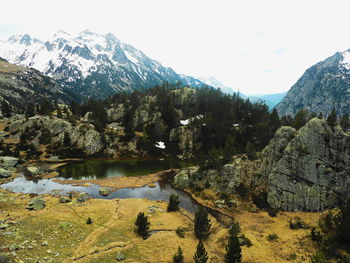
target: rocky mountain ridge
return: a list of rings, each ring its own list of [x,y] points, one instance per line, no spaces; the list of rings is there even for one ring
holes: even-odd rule
[[[165,67],[155,60],[148,57],[141,51],[128,44],[123,43],[112,34],[102,35],[86,30],[75,35],[69,34],[63,31],[59,31],[51,38],[45,41],[41,41],[28,35],[16,35],[11,37],[6,41],[0,41],[0,56],[12,63],[34,68],[47,75],[57,80],[62,87],[71,91],[75,96],[75,100],[83,100],[89,98],[101,99],[114,94],[119,91],[128,91],[147,88],[166,82],[173,83],[177,82],[194,87],[200,87],[204,85],[201,81],[188,76],[177,74],[174,70],[169,67]]]
[[[294,84],[280,103],[276,107],[277,110],[280,116],[289,115],[294,116],[299,109],[306,109],[317,114],[322,113],[326,117],[334,108],[337,113],[342,115],[350,113],[350,49],[343,52],[338,52],[332,56],[320,62],[306,70],[299,80]]]

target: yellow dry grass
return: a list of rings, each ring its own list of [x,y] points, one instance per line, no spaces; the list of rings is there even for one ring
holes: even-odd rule
[[[41,260],[45,257],[54,260],[51,262],[114,262],[117,251],[122,251],[127,258],[125,262],[172,262],[172,257],[179,245],[183,248],[186,262],[191,262],[198,241],[195,237],[193,231],[193,224],[191,220],[180,212],[166,213],[167,203],[141,199],[107,200],[93,199],[82,205],[74,202],[67,204],[58,204],[58,199],[50,196],[44,197],[47,202],[46,209],[39,211],[29,211],[24,208],[30,196],[21,194],[12,194],[2,191],[0,197],[0,204],[3,211],[0,216],[0,220],[16,220],[15,224],[11,224],[6,231],[16,233],[16,238],[4,236],[0,236],[0,243],[9,247],[14,244],[24,244],[25,248],[17,250],[16,260],[31,261],[27,259]],[[223,248],[221,241],[226,232],[212,217],[212,233],[205,243],[212,262],[222,262]],[[161,230],[145,240],[134,233],[134,222],[137,215],[141,210],[148,215],[151,226],[150,230]],[[184,238],[177,237],[175,230],[179,227],[184,227],[187,231]],[[92,218],[93,224],[87,226],[86,221],[88,217]],[[156,206],[156,212],[150,212],[150,206]],[[42,241],[48,241],[48,246],[41,246]],[[32,245],[31,249],[27,249],[27,244]]]
[[[16,221],[16,224],[10,224],[6,231],[14,233],[14,237],[10,236],[0,235],[0,243],[8,247],[14,244],[23,244],[27,239],[32,248],[28,249],[26,244],[24,249],[16,250],[17,258],[27,262],[31,262],[28,258],[41,260],[45,257],[53,260],[52,262],[102,263],[115,261],[116,253],[120,251],[127,257],[126,262],[172,262],[172,257],[180,245],[183,249],[186,262],[191,262],[198,241],[195,237],[193,230],[193,223],[188,217],[193,219],[193,215],[183,210],[187,216],[179,212],[166,213],[167,202],[151,201],[143,199],[120,199],[110,200],[92,199],[84,204],[78,204],[74,201],[67,204],[59,204],[58,198],[47,195],[43,196],[47,203],[46,209],[39,211],[29,211],[24,208],[31,197],[24,194],[13,194],[0,189],[0,220]],[[281,212],[275,217],[271,217],[265,212],[258,211],[253,212],[237,208],[225,212],[240,223],[242,233],[253,242],[251,247],[242,246],[243,262],[309,262],[309,258],[315,249],[309,237],[310,229],[290,230],[289,225],[289,218],[300,217],[308,226],[315,226],[321,213],[293,213]],[[211,235],[204,243],[209,255],[209,262],[223,262],[225,250],[227,230],[211,217],[212,224]],[[151,230],[159,230],[145,241],[134,233],[134,222],[139,211],[145,212],[150,218]],[[186,229],[185,239],[178,237],[174,231],[179,227]],[[272,241],[267,240],[268,235],[273,233],[278,236],[278,240]],[[93,224],[87,225],[85,220],[89,217],[93,220]],[[41,241],[48,241],[49,246],[41,246]],[[150,212],[150,206],[156,206],[156,212]],[[205,196],[209,196],[214,198],[214,194],[208,192]],[[197,201],[203,202],[198,196]],[[210,201],[205,201],[210,206]]]

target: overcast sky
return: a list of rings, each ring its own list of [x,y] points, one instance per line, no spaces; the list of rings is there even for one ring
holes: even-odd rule
[[[51,36],[60,29],[73,34],[87,29],[104,34],[110,32],[122,41],[133,45],[166,66],[170,66],[178,72],[194,76],[214,76],[228,86],[247,94],[263,94],[287,91],[298,79],[308,67],[340,51],[350,48],[349,16],[350,1],[330,0],[325,1],[319,0],[258,0],[254,1],[214,0],[210,1],[200,0],[122,0],[100,0],[96,1],[68,0],[53,1],[47,0],[13,0],[1,2],[0,28],[0,39],[6,39],[13,34],[28,33],[43,40]]]

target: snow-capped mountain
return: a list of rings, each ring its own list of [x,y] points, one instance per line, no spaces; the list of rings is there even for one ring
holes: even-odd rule
[[[234,94],[232,93],[238,92],[225,85],[220,81],[213,76],[207,77],[199,76],[198,79],[206,84],[215,88],[220,88],[222,92],[229,94]]]
[[[338,114],[350,114],[350,49],[343,52],[338,52],[332,56],[314,65],[305,71],[305,72],[298,81],[294,84],[280,103],[275,107],[280,115],[295,115],[299,109],[307,109],[317,114],[321,112],[325,115],[328,115],[334,108]]]
[[[72,35],[63,31],[59,31],[48,40],[44,41],[32,37],[26,34],[12,36],[6,41],[0,41],[0,56],[12,63],[34,68],[47,75],[54,78],[65,88],[70,89],[70,92],[75,95],[76,99],[86,99],[90,97],[97,98],[103,98],[123,90],[131,90],[148,88],[166,81],[172,83],[180,82],[181,84],[197,87],[205,85],[200,81],[191,77],[178,74],[171,68],[162,66],[159,62],[148,57],[141,51],[128,44],[123,43],[112,34],[102,35],[86,30],[78,34]]]

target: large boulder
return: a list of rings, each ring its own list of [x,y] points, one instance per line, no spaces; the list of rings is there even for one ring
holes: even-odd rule
[[[112,189],[107,187],[101,187],[99,190],[100,195],[107,196],[112,192]]]
[[[28,168],[27,166],[27,169],[30,173],[31,175],[35,176],[41,173],[41,169],[37,167],[33,166],[29,166]]]
[[[37,198],[31,199],[26,208],[30,210],[41,210],[45,208],[45,200],[39,197],[35,197]]]
[[[190,167],[192,168],[187,168],[182,170],[174,176],[173,183],[174,186],[179,188],[182,189],[188,188],[190,184],[190,180],[191,182],[193,180],[192,176],[197,173],[198,169],[198,167]]]
[[[83,192],[84,193],[79,193],[79,195],[77,197],[77,202],[82,203],[87,201],[90,197],[87,193]]]
[[[0,169],[0,178],[7,178],[11,176],[11,171],[1,168]]]
[[[8,169],[14,167],[15,167],[19,160],[19,159],[14,157],[8,156],[0,156],[0,167],[5,168],[3,169]]]

